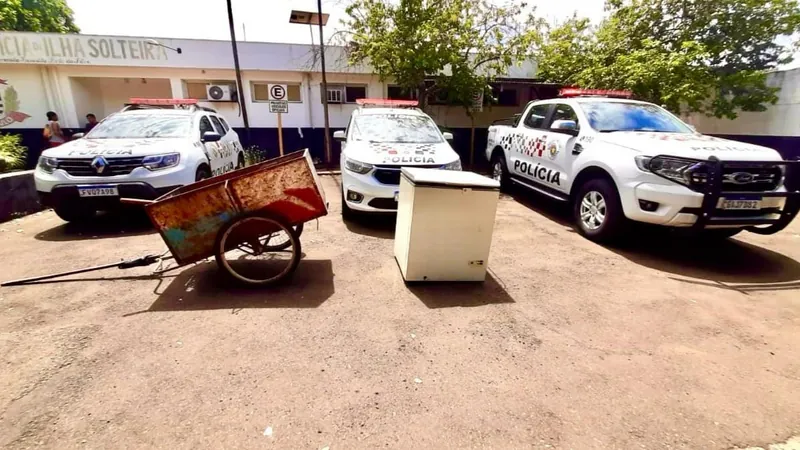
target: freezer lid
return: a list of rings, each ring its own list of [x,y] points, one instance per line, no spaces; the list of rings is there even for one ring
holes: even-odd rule
[[[466,187],[482,189],[499,189],[500,185],[498,181],[492,179],[473,172],[409,167],[402,167],[402,174],[408,181],[415,185],[438,186],[449,187]]]

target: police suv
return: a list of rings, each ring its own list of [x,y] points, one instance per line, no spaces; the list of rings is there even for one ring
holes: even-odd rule
[[[334,138],[342,142],[342,148],[340,160],[342,184],[342,213],[346,218],[357,212],[396,212],[401,171],[402,167],[420,167],[461,170],[461,159],[448,143],[453,137],[451,133],[442,133],[431,118],[416,107],[417,101],[382,99],[357,99],[360,108],[353,112],[346,130],[334,132]]]
[[[195,100],[151,99],[131,99],[131,103],[122,110],[107,117],[83,137],[42,152],[35,173],[35,185],[44,205],[53,207],[57,215],[67,221],[85,220],[94,216],[97,210],[108,209],[118,204],[121,197],[145,199],[154,199],[178,187],[245,166],[244,152],[236,133],[223,118],[212,109],[197,106]]]
[[[800,209],[799,162],[784,161],[776,150],[700,134],[663,108],[649,103],[631,100],[627,92],[565,89],[560,98],[528,103],[523,114],[515,118],[511,125],[494,125],[489,128],[486,156],[491,161],[493,177],[504,186],[514,183],[558,200],[571,202],[578,230],[589,239],[601,241],[619,236],[628,220],[674,227],[686,227],[710,236],[729,237],[743,230],[764,234],[772,234],[786,227]]]

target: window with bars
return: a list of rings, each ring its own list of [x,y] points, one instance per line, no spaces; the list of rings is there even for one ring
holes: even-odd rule
[[[497,100],[496,106],[519,106],[518,101],[518,97],[516,88],[507,86],[493,85],[492,88],[492,97]]]
[[[418,97],[416,90],[412,90],[406,89],[402,87],[394,85],[389,85],[387,88],[387,96],[389,99],[408,100],[416,100]]]
[[[363,85],[330,85],[329,83],[327,91],[327,99],[328,103],[355,103],[357,99],[366,98],[367,86]]]
[[[327,103],[343,103],[343,90],[340,88],[328,87],[327,92]]]

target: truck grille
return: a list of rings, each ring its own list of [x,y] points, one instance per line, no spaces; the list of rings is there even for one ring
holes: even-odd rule
[[[443,165],[426,165],[404,166],[384,166],[376,165],[375,168],[374,177],[380,184],[395,185],[399,185],[400,181],[402,167],[429,168],[441,168]]]
[[[725,167],[723,170],[723,186],[722,190],[726,192],[749,191],[754,191],[763,192],[775,190],[780,184],[783,174],[780,168],[776,166],[774,167]]]
[[[58,169],[65,170],[69,175],[82,177],[95,176],[103,177],[107,176],[126,175],[136,168],[142,166],[143,157],[132,157],[128,158],[106,158],[107,164],[101,174],[91,165],[94,158],[85,158],[63,159],[58,159]]]

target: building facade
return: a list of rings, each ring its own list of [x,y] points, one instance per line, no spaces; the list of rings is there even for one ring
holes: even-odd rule
[[[701,132],[731,139],[765,146],[776,149],[787,159],[800,159],[800,68],[790,70],[776,71],[768,75],[768,85],[779,89],[777,103],[767,107],[766,111],[760,112],[740,112],[735,120],[713,118],[699,115],[693,115],[686,120],[692,124]]]
[[[328,92],[322,93],[318,48],[308,45],[244,42],[238,44],[243,87],[242,98],[248,113],[250,132],[246,132],[239,104],[227,98],[217,101],[208,98],[209,86],[220,86],[225,92],[237,90],[231,44],[227,41],[194,40],[36,33],[0,32],[0,132],[21,134],[29,152],[29,165],[34,165],[42,146],[41,135],[48,111],[57,111],[63,128],[75,133],[83,128],[90,112],[100,119],[119,110],[132,97],[157,98],[193,98],[221,113],[236,130],[245,146],[257,145],[272,155],[278,154],[277,115],[269,112],[268,87],[272,84],[286,84],[290,111],[282,116],[283,135],[286,152],[309,147],[316,158],[323,159],[323,94],[328,96],[331,129],[344,129],[358,98],[386,98],[400,95],[399,88],[388,81],[382,81],[366,67],[348,65],[340,48],[326,48]],[[531,63],[511,68],[508,77],[495,86],[500,102],[474,114],[476,131],[475,159],[482,158],[486,129],[491,122],[517,113],[530,99],[554,97],[556,88],[538,83],[533,78],[535,68]],[[433,103],[428,110],[437,124],[454,132],[457,150],[467,162],[472,121],[463,108]],[[338,161],[338,143],[332,142],[333,161]]]
[[[100,119],[119,110],[132,97],[159,98],[193,98],[221,113],[236,130],[244,146],[258,146],[271,156],[278,155],[277,115],[269,112],[268,93],[270,84],[286,84],[290,111],[282,116],[285,151],[309,148],[316,159],[324,159],[323,95],[328,96],[331,131],[345,128],[357,98],[404,98],[402,91],[389,80],[381,80],[368,67],[348,65],[341,47],[326,47],[328,92],[322,92],[318,50],[315,46],[241,41],[238,45],[243,82],[241,96],[249,117],[250,133],[245,132],[242,114],[237,101],[208,99],[209,86],[219,86],[228,91],[237,89],[230,41],[171,39],[71,34],[0,32],[0,133],[19,133],[29,150],[28,166],[34,165],[43,146],[42,133],[48,111],[58,112],[62,127],[70,132],[79,132],[86,124],[86,114],[93,113]],[[487,104],[470,119],[464,108],[432,102],[427,111],[440,126],[454,132],[453,146],[465,162],[483,163],[487,128],[495,120],[509,117],[521,111],[528,101],[557,96],[558,87],[535,80],[536,65],[529,62],[512,68],[493,87],[497,104]],[[769,84],[781,88],[779,102],[760,113],[740,113],[736,120],[716,119],[695,115],[686,119],[702,132],[773,147],[789,158],[800,157],[800,125],[796,118],[800,108],[800,69],[772,73]],[[338,161],[339,143],[332,141],[332,161]],[[475,130],[475,151],[471,155],[470,146],[473,118]]]

